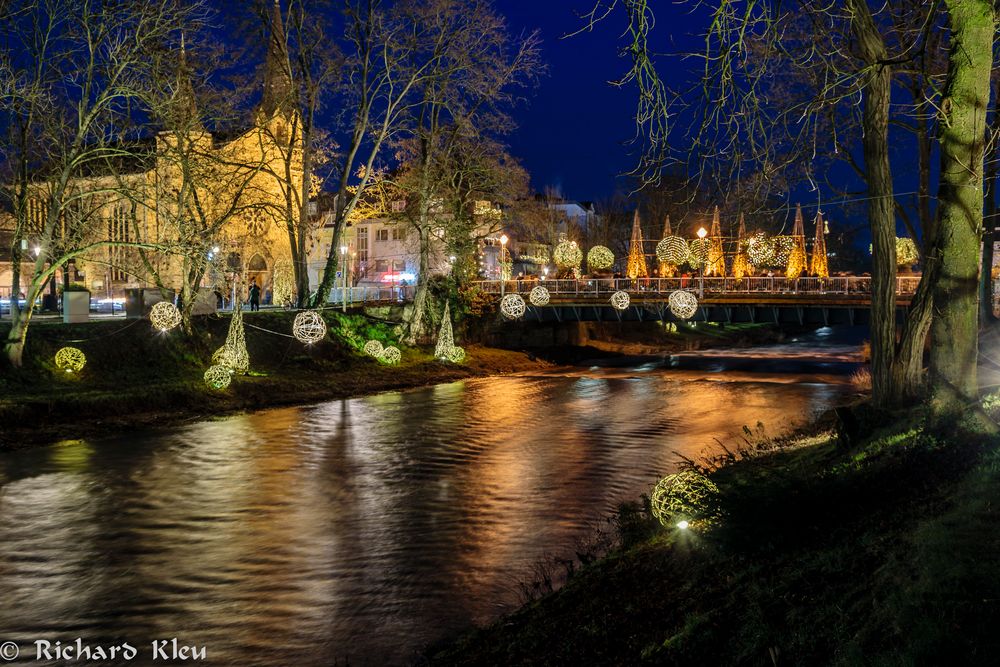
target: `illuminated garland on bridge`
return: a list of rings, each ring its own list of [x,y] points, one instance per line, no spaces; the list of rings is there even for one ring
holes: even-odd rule
[[[697,311],[698,305],[698,301],[694,294],[690,292],[682,290],[678,290],[671,293],[668,299],[668,303],[671,313],[679,319],[686,320],[692,317]]]
[[[501,313],[508,319],[514,320],[523,316],[526,309],[526,305],[524,300],[519,294],[508,294],[501,299],[500,307]]]
[[[628,308],[630,304],[630,296],[626,291],[620,290],[615,292],[610,299],[611,305],[618,310],[624,310]]]
[[[548,289],[542,286],[536,286],[531,291],[529,295],[529,300],[532,305],[540,307],[548,304],[550,300],[550,294]]]

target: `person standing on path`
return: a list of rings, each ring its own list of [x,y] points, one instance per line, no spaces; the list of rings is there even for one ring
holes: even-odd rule
[[[260,295],[261,293],[260,288],[255,280],[251,285],[249,289],[249,302],[251,311],[259,311],[260,299]]]

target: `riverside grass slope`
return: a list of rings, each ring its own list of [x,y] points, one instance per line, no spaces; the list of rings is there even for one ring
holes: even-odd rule
[[[635,537],[612,554],[576,572],[562,589],[525,606],[513,615],[428,654],[434,665],[545,665],[568,664],[607,665],[991,665],[1000,653],[1000,442],[994,437],[963,437],[906,426],[886,426],[852,447],[841,447],[831,433],[810,438],[817,444],[746,459],[716,470],[711,476],[722,491],[723,522],[708,534],[664,528],[640,511],[642,530],[628,529]],[[907,425],[920,422],[910,413]]]
[[[148,320],[105,320],[72,325],[41,321],[33,324],[22,369],[0,366],[0,449],[84,437],[134,425],[165,425],[180,421],[282,405],[297,404],[452,381],[464,378],[545,368],[549,365],[522,353],[469,345],[467,358],[462,365],[438,363],[427,349],[406,348],[401,365],[389,367],[363,354],[360,349],[370,337],[395,344],[391,325],[357,315],[323,312],[331,334],[322,342],[308,346],[290,337],[267,332],[260,329],[291,334],[294,312],[269,311],[244,314],[251,374],[236,377],[227,391],[211,391],[202,380],[213,353],[224,342],[229,326],[229,316],[196,317],[192,337],[176,329],[164,334],[153,329]],[[61,373],[52,362],[56,351],[68,343],[85,351],[88,365],[78,374]],[[0,322],[0,335],[5,334],[4,323]]]

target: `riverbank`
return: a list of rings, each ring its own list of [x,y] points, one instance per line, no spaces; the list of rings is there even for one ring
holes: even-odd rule
[[[996,438],[932,429],[915,413],[867,416],[868,437],[847,446],[823,425],[815,432],[777,443],[758,442],[748,433],[746,448],[730,457],[695,464],[720,489],[708,508],[719,517],[713,526],[693,530],[659,524],[647,507],[630,507],[615,519],[622,545],[608,556],[576,570],[565,586],[484,629],[430,653],[429,663],[445,665],[506,664],[993,664],[1000,644],[995,628],[1000,618],[1000,533],[995,529],[1000,505],[1000,443]],[[994,419],[1000,418],[1000,401],[985,402]]]
[[[228,334],[229,316],[197,317],[190,337],[177,330],[166,333],[154,331],[147,320],[106,320],[67,325],[56,321],[33,324],[22,369],[3,367],[0,377],[0,450],[110,433],[131,426],[168,425],[192,420],[286,405],[302,404],[455,381],[460,379],[540,370],[593,358],[629,354],[658,354],[724,345],[742,345],[776,340],[782,334],[761,326],[681,328],[617,346],[598,342],[518,350],[466,345],[466,358],[461,365],[434,360],[432,348],[403,348],[402,363],[390,367],[360,352],[368,338],[398,345],[391,324],[363,316],[323,311],[330,331],[326,339],[314,345],[304,345],[289,335],[293,313],[271,311],[244,314],[246,339],[251,362],[249,375],[236,377],[225,392],[206,388],[202,375]],[[81,349],[88,359],[81,372],[67,373],[54,367],[54,353],[67,344]],[[6,335],[0,322],[0,337]]]
[[[431,349],[405,348],[402,362],[396,366],[385,365],[355,349],[360,338],[391,336],[391,327],[359,317],[325,313],[331,333],[326,340],[309,347],[284,334],[290,331],[292,314],[282,312],[246,313],[246,339],[251,361],[249,375],[235,377],[227,391],[215,391],[206,387],[202,377],[214,351],[225,341],[229,317],[198,318],[195,336],[187,336],[177,330],[164,334],[153,331],[147,320],[99,321],[76,325],[44,323],[33,326],[23,369],[4,368],[0,380],[0,450],[103,434],[134,426],[164,425],[278,406],[315,402],[486,376],[549,368],[551,364],[527,353],[467,345],[467,357],[461,365],[435,361]],[[64,373],[53,366],[54,353],[64,345],[73,345],[86,353],[87,365],[78,373]]]

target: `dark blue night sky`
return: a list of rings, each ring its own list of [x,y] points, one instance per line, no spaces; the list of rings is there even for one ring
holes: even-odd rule
[[[579,15],[593,7],[593,0],[561,0],[557,1],[497,0],[496,7],[508,18],[513,34],[538,28],[542,31],[544,59],[548,66],[548,73],[530,100],[514,112],[519,126],[509,140],[513,154],[518,156],[531,174],[534,187],[539,190],[548,185],[559,186],[568,198],[587,200],[601,199],[626,186],[615,177],[634,165],[633,148],[627,145],[634,134],[635,89],[629,87],[617,88],[608,82],[620,78],[629,62],[617,56],[625,17],[620,12],[610,17],[590,32],[560,39],[583,25]],[[692,34],[695,28],[678,25],[678,32]],[[664,5],[666,11],[677,11]]]

